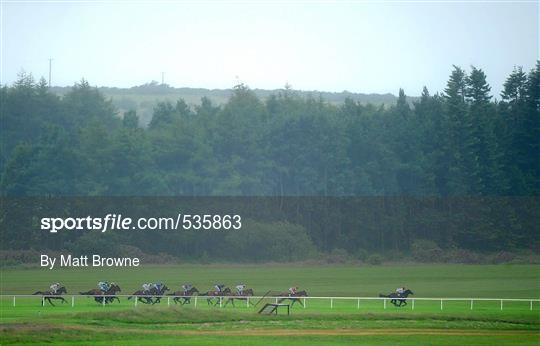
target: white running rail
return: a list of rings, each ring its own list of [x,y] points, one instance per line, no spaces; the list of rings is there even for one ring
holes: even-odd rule
[[[474,309],[474,302],[485,301],[499,302],[500,310],[504,310],[504,302],[529,302],[529,310],[533,310],[534,303],[540,302],[540,299],[532,298],[456,298],[448,297],[440,298],[414,297],[408,297],[406,301],[411,302],[411,307],[414,311],[416,301],[433,301],[440,302],[440,310],[444,310],[444,302],[449,301],[457,301],[470,302],[470,310]],[[361,306],[361,301],[371,301],[376,300],[383,301],[383,308],[386,309],[387,305],[387,301],[391,301],[394,298],[378,297],[338,297],[316,296],[310,296],[306,297],[296,297],[303,302],[304,309],[308,300],[328,300],[330,308],[334,308],[334,301],[356,301],[358,310]],[[160,298],[167,301],[169,307],[171,298],[191,298],[194,302],[196,308],[198,300],[213,299],[219,299],[219,306],[222,307],[222,302],[229,298],[246,299],[246,305],[249,306],[250,300],[267,299],[278,300],[282,298],[287,299],[291,298],[286,296],[282,297],[268,296],[264,297],[260,296],[224,296],[220,297],[204,296],[189,296],[165,295]],[[145,296],[141,295],[137,296],[123,294],[119,295],[101,295],[97,296],[85,295],[68,295],[61,295],[65,300],[71,300],[71,306],[74,307],[76,298],[114,297],[125,298],[129,297],[150,298],[155,296]],[[16,302],[17,298],[39,298],[43,302],[46,297],[57,297],[59,296],[45,295],[17,294],[14,295],[2,294],[0,296],[1,300],[12,299],[12,305],[17,306]],[[136,307],[138,299],[133,299]],[[102,304],[105,306],[105,299]],[[398,300],[404,298],[395,298]]]

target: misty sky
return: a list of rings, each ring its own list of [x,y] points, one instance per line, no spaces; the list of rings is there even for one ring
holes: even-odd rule
[[[419,95],[424,84],[433,92],[443,90],[453,63],[468,69],[472,64],[486,71],[493,93],[498,96],[502,84],[515,65],[522,65],[528,72],[539,57],[539,7],[537,2],[506,3],[430,2],[383,3],[351,1],[345,2],[221,2],[167,2],[57,3],[25,3],[4,1],[2,5],[2,84],[11,84],[22,69],[37,77],[48,76],[49,57],[53,58],[52,85],[72,85],[84,76],[91,85],[129,87],[161,79],[161,72],[165,71],[165,82],[176,87],[231,88],[238,80],[253,88],[276,89],[290,83],[294,89],[375,93],[395,93],[400,86],[410,95]]]

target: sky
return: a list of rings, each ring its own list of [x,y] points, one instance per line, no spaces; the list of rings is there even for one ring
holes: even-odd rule
[[[50,57],[52,60],[52,85],[69,86],[84,78],[93,86],[129,87],[155,81],[161,82],[163,71],[165,83],[175,87],[229,88],[241,82],[252,88],[271,89],[281,88],[287,83],[298,90],[345,91],[367,93],[395,93],[402,87],[408,95],[419,95],[424,85],[432,92],[443,91],[453,64],[469,70],[472,64],[486,72],[494,95],[498,97],[504,81],[515,66],[522,66],[527,71],[533,68],[539,56],[539,3],[535,1],[516,2],[418,1],[413,2],[337,1],[103,1],[92,2],[82,1],[17,1],[1,0],[1,40],[0,83],[12,84],[21,71],[48,78]]]

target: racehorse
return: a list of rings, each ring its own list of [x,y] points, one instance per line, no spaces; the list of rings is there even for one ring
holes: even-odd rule
[[[35,295],[42,295],[44,299],[42,299],[42,306],[44,306],[44,301],[47,300],[51,306],[56,306],[52,303],[51,299],[58,299],[62,301],[62,303],[67,303],[67,302],[64,298],[59,295],[61,295],[65,293],[67,294],[67,289],[63,286],[62,286],[55,292],[50,291],[52,290],[46,291],[38,291],[32,294]]]
[[[151,297],[150,293],[145,291],[146,290],[136,290],[129,298],[128,296],[128,300],[130,300],[134,297],[136,297],[137,300],[145,304],[149,304],[153,302],[151,298]]]
[[[406,289],[402,294],[395,293],[395,292],[388,295],[380,294],[379,293],[379,297],[391,298],[390,302],[396,306],[397,307],[399,307],[407,305],[406,298],[410,295],[414,295],[414,294],[410,289]]]
[[[159,289],[155,288],[157,287],[152,287],[149,291],[150,293],[155,299],[153,302],[151,297],[150,301],[152,302],[152,306],[153,305],[157,303],[160,303],[161,299],[165,293],[165,292],[171,290],[165,285],[164,285]]]
[[[117,292],[122,292],[118,284],[112,283],[107,291],[103,292],[102,290],[96,288],[90,290],[86,292],[79,292],[79,294],[84,295],[88,295],[93,296],[95,301],[98,303],[102,304],[104,299],[106,304],[113,302],[116,299],[120,304],[120,300],[117,296],[116,298],[115,296]]]
[[[231,295],[231,290],[229,287],[225,287],[221,292],[219,292],[215,290],[211,290],[206,292],[202,294],[199,295],[204,296],[208,296],[207,301],[208,305],[212,305],[212,302],[214,298],[218,298],[218,299],[214,305],[215,307],[222,299],[222,297]]]
[[[278,300],[278,303],[281,303],[282,301],[290,299],[292,302],[291,307],[295,304],[293,303],[299,302],[303,307],[303,305],[302,301],[298,298],[296,297],[307,297],[308,295],[306,291],[302,290],[297,292],[293,295],[288,292],[284,292],[277,295],[277,297],[285,297]]]
[[[191,298],[192,295],[199,294],[198,288],[193,287],[186,291],[178,291],[168,294],[170,296],[175,296],[172,300],[176,303],[174,304],[180,303],[183,305],[186,304],[190,304]],[[180,299],[183,299],[182,303]]]
[[[249,301],[249,297],[254,296],[254,291],[250,288],[243,290],[243,291],[241,295],[239,293],[235,293],[226,300],[225,306],[227,306],[229,302],[231,302],[233,306],[234,307],[235,307],[234,300],[242,300],[246,301],[250,304],[253,305],[253,303]]]
[[[165,285],[163,285],[160,290],[154,287],[147,291],[143,290],[139,290],[135,292],[129,297],[128,296],[128,300],[131,300],[134,296],[139,301],[146,304],[151,304],[153,305],[160,302],[161,299],[165,292],[171,290]],[[151,299],[155,297],[156,298],[155,302],[153,299]]]

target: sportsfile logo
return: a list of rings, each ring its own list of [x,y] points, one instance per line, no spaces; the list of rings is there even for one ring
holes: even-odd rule
[[[99,230],[103,233],[109,230],[127,230],[131,228],[132,220],[131,218],[124,218],[120,215],[112,214],[107,214],[104,218],[87,216],[87,217],[52,218],[41,218],[41,230],[45,230],[51,233],[56,233],[60,230]]]
[[[94,217],[90,216],[82,217],[69,217],[65,218],[53,217],[49,217],[41,218],[40,229],[52,233],[56,233],[62,230],[96,230],[102,233],[112,230],[197,230],[239,230],[242,226],[242,219],[240,215],[214,215],[210,214],[198,215],[183,214],[179,213],[174,217],[160,217],[138,218],[134,223],[132,218],[123,216],[120,214],[108,214],[103,217]]]

